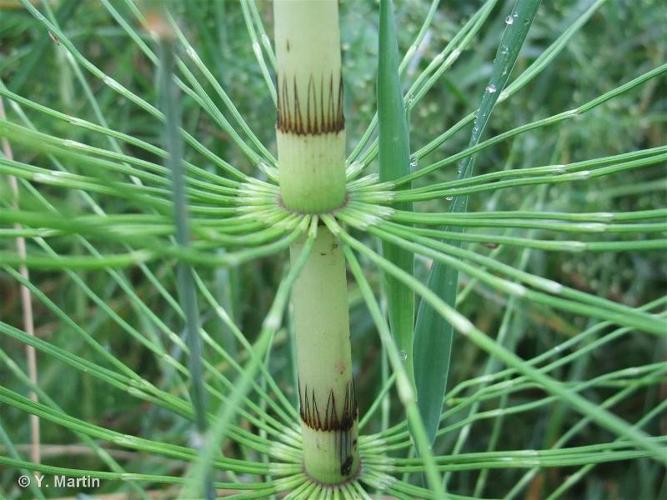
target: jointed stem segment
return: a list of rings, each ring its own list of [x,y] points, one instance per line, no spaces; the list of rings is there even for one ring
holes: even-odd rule
[[[337,1],[276,0],[274,4],[278,91],[277,142],[281,201],[288,210],[303,213],[326,213],[341,207],[345,201],[345,139],[338,11]],[[341,484],[355,477],[359,469],[358,436],[358,405],[352,371],[345,261],[338,240],[325,226],[320,226],[312,251],[293,288],[294,323],[297,347],[300,409],[305,472],[318,483]],[[302,241],[291,246],[292,259],[301,252]]]
[[[274,4],[275,18],[275,42],[277,59],[278,101],[277,141],[281,195],[286,208],[297,212],[316,213],[331,211],[341,206],[345,200],[345,135],[343,109],[343,94],[337,2],[332,0],[314,2],[301,0],[276,0]]]
[[[358,412],[356,392],[352,375],[347,288],[344,259],[338,240],[324,227],[320,226],[313,250],[293,289],[294,321],[297,345],[300,409],[303,439],[305,468],[312,477],[322,482],[333,483],[345,481],[358,470],[357,432]],[[292,246],[292,256],[298,255],[300,242]]]

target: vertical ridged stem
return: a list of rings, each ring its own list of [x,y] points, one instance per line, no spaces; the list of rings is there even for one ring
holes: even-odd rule
[[[34,319],[31,293],[26,286],[21,285],[20,291],[24,331],[30,336],[34,336]],[[31,437],[31,460],[35,463],[41,463],[40,438],[40,423],[38,415],[30,415]],[[36,351],[33,346],[26,345],[26,354],[29,377],[31,382],[36,386],[38,382],[38,375]],[[19,191],[17,178],[10,175],[9,182],[13,198],[13,209],[19,209]],[[18,236],[16,240],[17,252],[20,258],[25,259],[27,255],[25,238]],[[8,140],[3,138],[1,142],[4,157],[9,160],[13,160],[13,152]],[[29,271],[25,264],[19,265],[19,273],[29,282]],[[0,119],[5,120],[4,102],[0,97]],[[38,402],[37,394],[31,390],[30,395],[31,401]],[[15,227],[20,230],[20,224]]]
[[[278,92],[277,142],[281,201],[288,210],[303,213],[327,213],[345,204],[345,135],[337,0],[275,0],[274,5]],[[292,294],[299,383],[299,395],[305,472],[316,481],[329,484],[343,483],[356,475],[359,465],[357,440],[358,406],[352,371],[346,272],[342,249],[338,241],[325,226],[319,226],[312,253],[295,283]],[[291,249],[292,258],[299,254],[303,242],[296,242]]]

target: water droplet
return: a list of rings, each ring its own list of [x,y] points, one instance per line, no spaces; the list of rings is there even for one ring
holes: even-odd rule
[[[110,77],[106,75],[105,74],[102,79],[104,83],[108,85],[111,88],[117,91],[122,91],[122,87],[117,81]]]
[[[418,160],[416,156],[411,156],[410,159],[410,164],[409,164],[411,171],[417,170],[416,169],[418,165]]]
[[[512,25],[514,21],[514,20],[513,16],[509,15],[508,15],[505,20],[505,23],[508,25]]]
[[[507,290],[509,293],[514,295],[520,297],[524,296],[527,292],[527,290],[523,285],[516,283],[508,283],[507,286]]]
[[[564,289],[563,285],[555,281],[547,279],[542,279],[544,280],[539,280],[544,290],[550,293],[557,294],[561,294]]]
[[[188,437],[189,445],[193,448],[197,449],[202,448],[205,442],[205,438],[200,433],[195,431],[191,431]]]
[[[491,94],[496,92],[496,87],[494,84],[490,84],[486,87],[485,91]]]
[[[507,46],[502,46],[500,52],[503,56],[504,55],[508,54],[509,50]]]
[[[406,351],[400,351],[400,358],[402,361],[406,361],[408,359],[408,355]]]
[[[77,177],[76,175],[66,171],[51,171],[51,175],[55,177],[64,178],[71,178],[73,179]]]
[[[84,126],[86,122],[84,120],[74,117],[68,117],[68,122],[76,126]]]
[[[134,436],[126,434],[121,434],[123,435],[114,436],[111,440],[117,444],[122,445],[127,445],[131,446],[135,443],[135,439]]]
[[[193,47],[191,46],[187,46],[186,50],[186,54],[195,62],[201,61],[197,53]],[[254,44],[253,42],[253,50],[254,48],[255,42]]]
[[[450,201],[454,200],[453,199],[453,196],[451,195],[449,195],[445,197],[445,200]]]
[[[80,142],[68,139],[64,139],[63,141],[63,145],[72,148],[85,149],[89,147],[85,144],[81,143]]]

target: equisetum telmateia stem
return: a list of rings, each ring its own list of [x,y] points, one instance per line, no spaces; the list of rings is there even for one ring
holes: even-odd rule
[[[289,211],[314,214],[331,212],[345,204],[345,131],[338,8],[337,0],[274,0],[278,98],[277,141],[281,202]],[[343,483],[356,475],[359,469],[357,438],[358,406],[352,371],[346,275],[344,257],[338,240],[323,225],[318,227],[318,234],[308,261],[294,286],[292,297],[297,348],[300,408],[305,472],[314,480],[329,484]],[[292,245],[292,257],[297,256],[303,245],[303,240]]]

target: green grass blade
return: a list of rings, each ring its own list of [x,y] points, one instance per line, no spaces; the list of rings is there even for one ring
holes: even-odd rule
[[[453,327],[424,301],[420,302],[415,329],[414,354],[417,361],[415,365],[415,377],[420,411],[431,441],[435,439],[446,388],[450,365],[453,334]],[[478,143],[481,137],[500,94],[507,83],[511,72],[539,5],[539,0],[517,0],[514,8],[505,21],[507,26],[501,38],[489,83],[485,89],[471,135],[469,146],[473,147]],[[453,306],[456,302],[458,270],[435,262],[428,280],[428,287],[436,293],[445,303]],[[475,157],[470,156],[463,161],[459,170],[459,180],[471,177],[474,171]],[[453,202],[450,210],[453,214],[467,211],[468,196],[459,196]],[[453,245],[461,245],[461,241],[455,241]],[[453,231],[463,231],[459,228]]]
[[[400,81],[398,48],[392,0],[381,0],[380,6],[379,59],[377,90],[379,126],[379,173],[381,181],[390,181],[410,172],[409,132]],[[409,377],[413,383],[413,337],[415,302],[414,292],[389,275],[385,275],[385,287],[388,303],[388,314],[390,327],[399,347]],[[409,273],[413,273],[414,259],[412,254],[390,243],[383,242],[383,255],[390,261]],[[411,203],[400,203],[397,208],[404,210],[411,210]]]
[[[13,78],[11,86],[12,90],[18,92],[23,89],[24,85],[29,79],[31,73],[36,65],[50,46],[52,42],[49,33],[45,32],[34,42],[29,56]],[[57,21],[63,24],[74,17],[81,3],[75,0],[59,3],[56,15]]]
[[[180,130],[181,118],[180,102],[177,88],[174,81],[175,55],[176,46],[173,37],[169,34],[161,33],[159,41],[160,56],[159,75],[160,97],[165,117],[165,147],[169,154],[166,162],[171,174],[174,211],[174,220],[176,228],[176,242],[178,246],[187,248],[190,244],[190,240],[187,201],[185,189],[185,171],[183,161],[183,148]],[[202,437],[207,431],[206,399],[203,381],[202,342],[199,332],[199,320],[197,298],[192,266],[180,260],[177,265],[177,282],[180,301],[185,317],[186,342],[189,349],[189,368],[191,380],[191,393],[197,430]],[[207,474],[203,479],[205,495],[208,500],[216,497],[211,476]]]
[[[16,462],[21,461],[21,458],[13,442],[3,426],[1,418],[0,421],[0,444],[4,448],[3,453],[8,453]],[[28,482],[28,487],[30,491],[34,496],[33,498],[40,499],[44,499],[45,497],[39,488],[32,482]],[[18,469],[24,477],[28,472],[24,469]]]

